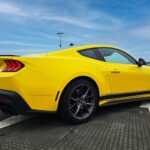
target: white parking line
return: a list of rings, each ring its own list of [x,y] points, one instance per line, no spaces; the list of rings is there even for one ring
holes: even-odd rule
[[[143,102],[140,107],[145,108],[147,108],[150,112],[150,102]]]
[[[32,117],[32,116],[23,115],[19,115],[17,116],[13,116],[8,118],[1,121],[0,122],[0,129],[7,127],[12,125],[23,121]]]

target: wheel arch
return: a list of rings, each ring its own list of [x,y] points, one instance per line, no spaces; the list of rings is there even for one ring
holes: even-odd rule
[[[85,79],[89,81],[93,84],[97,91],[99,97],[100,95],[100,89],[97,82],[92,78],[88,76],[79,76],[77,77],[76,77],[69,81],[63,89],[61,93],[60,93],[58,106],[57,110],[59,110],[59,109],[61,102],[62,97],[65,90],[68,86],[69,84],[76,80]]]

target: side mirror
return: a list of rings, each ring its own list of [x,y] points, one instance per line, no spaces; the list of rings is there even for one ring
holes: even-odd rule
[[[144,59],[140,58],[139,58],[138,62],[138,66],[141,67],[143,65],[147,65],[146,61]]]

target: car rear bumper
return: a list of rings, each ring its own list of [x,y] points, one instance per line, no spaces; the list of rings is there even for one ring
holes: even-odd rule
[[[0,109],[5,110],[3,111],[7,111],[14,114],[20,114],[28,112],[31,110],[30,108],[19,94],[15,92],[4,90],[0,90]]]
[[[37,113],[41,114],[45,113],[43,114],[52,113],[56,113],[56,111],[52,111],[38,110],[34,110],[29,107],[29,106],[21,96],[17,93],[12,91],[4,90],[0,90],[0,109],[5,112],[10,113],[15,115],[20,114],[37,114]]]

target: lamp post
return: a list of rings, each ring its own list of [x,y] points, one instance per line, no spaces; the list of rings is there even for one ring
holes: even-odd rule
[[[65,33],[61,32],[58,32],[60,33],[56,33],[58,34],[60,39],[59,40],[59,46],[61,49],[62,45],[62,35]]]

